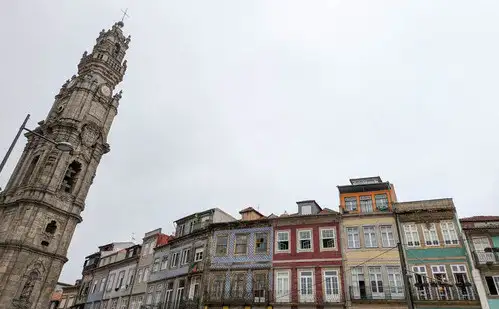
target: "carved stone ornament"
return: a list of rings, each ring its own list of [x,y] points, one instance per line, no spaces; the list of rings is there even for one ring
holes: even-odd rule
[[[100,134],[99,129],[96,125],[92,123],[84,124],[81,135],[81,140],[84,146],[90,147],[94,145],[99,137]]]

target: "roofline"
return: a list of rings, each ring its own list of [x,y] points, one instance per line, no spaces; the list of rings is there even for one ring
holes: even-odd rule
[[[174,223],[176,223],[180,221],[183,221],[196,216],[197,214],[198,216],[203,215],[208,213],[212,213],[218,208],[212,208],[199,212],[193,213],[184,217],[181,218],[174,221]]]

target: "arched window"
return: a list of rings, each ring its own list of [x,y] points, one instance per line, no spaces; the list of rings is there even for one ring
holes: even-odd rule
[[[52,220],[51,222],[47,224],[45,231],[46,232],[53,235],[54,234],[55,234],[57,227],[56,221]]]
[[[39,156],[35,156],[31,162],[24,176],[24,178],[22,182],[22,185],[24,185],[28,183],[31,177],[38,162],[40,156],[38,155]]]
[[[72,192],[77,181],[78,176],[81,171],[81,165],[78,161],[73,161],[68,167],[68,168],[63,179],[62,188],[65,192],[70,193]]]
[[[39,276],[37,272],[36,271],[32,271],[28,276],[19,297],[22,300],[26,300],[27,302],[31,296],[35,283],[39,278]]]

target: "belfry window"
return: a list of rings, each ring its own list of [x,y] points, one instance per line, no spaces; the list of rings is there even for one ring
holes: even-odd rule
[[[62,185],[62,189],[67,193],[71,193],[77,181],[77,178],[81,170],[81,165],[79,162],[73,161],[69,166],[65,174]]]

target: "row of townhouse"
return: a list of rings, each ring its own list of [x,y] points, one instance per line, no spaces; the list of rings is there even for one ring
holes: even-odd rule
[[[313,200],[297,202],[297,213],[264,216],[259,211],[249,207],[240,211],[241,219],[236,219],[218,208],[196,213],[177,220],[175,235],[165,235],[159,229],[146,233],[141,244],[125,243],[114,243],[99,247],[99,251],[86,258],[74,308],[95,309],[110,309],[255,308],[295,309],[300,308],[497,308],[499,284],[496,234],[499,226],[486,222],[480,225],[476,218],[463,219],[461,228],[452,199],[441,199],[405,202],[398,202],[393,184],[382,181],[380,177],[350,179],[350,185],[338,186],[340,201],[339,212],[323,208]]]

